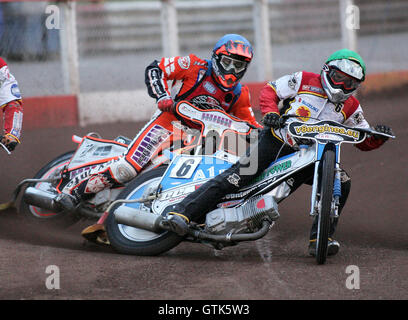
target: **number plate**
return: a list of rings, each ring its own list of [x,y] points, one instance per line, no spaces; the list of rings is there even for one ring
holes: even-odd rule
[[[179,160],[173,169],[171,170],[170,175],[171,178],[175,178],[190,179],[192,176],[197,167],[200,163],[202,159],[201,157],[189,157],[187,158],[183,158],[179,159]]]

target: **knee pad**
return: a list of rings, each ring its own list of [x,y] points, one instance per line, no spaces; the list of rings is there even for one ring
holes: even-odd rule
[[[109,169],[113,179],[120,183],[123,183],[127,182],[132,179],[137,175],[137,172],[135,168],[128,162],[127,163],[126,159],[122,156],[115,160],[110,164]]]

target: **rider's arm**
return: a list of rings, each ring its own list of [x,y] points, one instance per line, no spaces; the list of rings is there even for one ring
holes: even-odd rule
[[[17,82],[14,77],[10,73],[8,67],[5,61],[0,57],[0,108],[4,115],[4,136],[6,136],[8,140],[13,141],[20,142],[20,138],[22,129],[23,111],[21,96],[19,91]]]
[[[171,95],[168,84],[168,80],[182,80],[184,85],[185,83],[188,88],[197,80],[197,72],[206,62],[198,58],[195,55],[191,54],[188,56],[180,56],[167,58],[166,56],[159,61],[156,60],[147,67],[145,71],[145,83],[147,87],[149,95],[157,101],[166,97],[170,97]]]
[[[274,81],[269,82],[265,85],[261,91],[260,98],[260,105],[263,116],[268,113],[275,113],[280,114],[279,107],[278,105],[280,101],[289,98],[295,97],[299,91],[300,85],[302,81],[302,72],[297,72],[290,75],[286,75]]]
[[[1,107],[4,113],[4,135],[9,137],[11,140],[15,140],[16,142],[20,143],[20,139],[22,128],[23,113],[23,109],[21,100],[16,100],[9,102]]]
[[[156,59],[146,68],[145,73],[145,83],[147,87],[149,95],[157,101],[167,96],[170,96],[170,93],[168,89],[167,78],[166,80],[165,72],[159,67],[159,63]]]
[[[233,106],[230,112],[230,113],[239,118],[253,125],[258,128],[262,128],[262,127],[257,121],[251,106],[249,90],[247,86],[242,86],[241,93],[238,99]]]
[[[356,98],[352,96],[344,103],[343,110],[343,114],[345,118],[344,124],[348,126],[359,128],[365,128],[367,129],[371,127],[364,117],[363,111],[359,102]],[[353,145],[363,151],[370,151],[379,148],[383,143],[384,145],[385,140],[374,136],[368,136],[363,142]]]

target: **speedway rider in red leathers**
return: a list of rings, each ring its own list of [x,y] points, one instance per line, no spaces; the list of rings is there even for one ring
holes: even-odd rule
[[[352,95],[365,78],[366,68],[363,60],[358,54],[350,50],[344,49],[332,54],[326,61],[320,74],[303,71],[281,77],[275,81],[267,83],[261,91],[260,100],[261,109],[264,115],[263,120],[265,127],[259,136],[257,144],[247,151],[247,156],[243,157],[230,168],[201,186],[194,192],[190,194],[180,203],[175,205],[167,215],[167,228],[181,235],[186,235],[188,224],[191,220],[196,221],[212,209],[226,194],[236,192],[239,188],[248,184],[274,161],[278,155],[283,156],[294,152],[294,142],[287,133],[286,127],[282,127],[281,116],[285,114],[299,116],[286,121],[300,120],[307,122],[317,121],[309,117],[321,120],[333,120],[352,127],[370,128],[363,115],[363,111],[358,100]],[[380,147],[387,139],[381,136],[374,135],[367,138],[361,143],[355,146],[362,150],[367,151]],[[343,170],[341,176],[341,192],[339,214],[347,199],[351,184],[350,179]],[[313,176],[313,171],[292,179],[288,184],[289,190],[287,196],[304,183],[311,183]],[[335,255],[339,249],[339,243],[331,238],[334,233],[338,218],[332,225],[329,234],[328,255]],[[314,220],[310,234],[309,253],[314,256],[316,246],[317,220]],[[245,175],[240,169],[245,168],[252,163],[257,163],[258,167],[257,172],[251,175]],[[387,125],[377,125],[374,130],[392,135],[392,131]]]
[[[4,118],[4,134],[0,137],[0,141],[9,151],[13,151],[20,142],[21,131],[22,129],[23,113],[22,100],[17,81],[9,71],[8,65],[0,56],[0,108],[3,112]]]
[[[159,109],[134,139],[130,145],[126,154],[104,165],[103,169],[92,170],[86,178],[79,183],[70,182],[63,188],[62,193],[56,200],[65,209],[74,207],[79,201],[88,199],[96,193],[106,188],[119,186],[135,177],[149,161],[152,157],[169,145],[173,138],[173,122],[178,120],[172,111],[175,102],[186,100],[199,107],[204,103],[214,108],[220,108],[233,115],[257,127],[261,127],[256,121],[251,107],[248,87],[240,85],[240,80],[244,75],[253,56],[252,46],[244,37],[234,34],[227,34],[218,41],[213,49],[211,60],[203,60],[192,54],[188,56],[166,57],[152,63],[146,68],[145,77],[145,82],[150,96],[156,99],[158,108]],[[168,83],[169,79],[173,81],[171,91]]]

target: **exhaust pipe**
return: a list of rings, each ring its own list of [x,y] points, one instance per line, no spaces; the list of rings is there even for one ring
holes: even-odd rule
[[[114,212],[115,219],[118,223],[142,229],[153,232],[160,232],[164,230],[158,226],[163,218],[161,215],[157,215],[144,211],[126,206],[122,205],[122,206],[118,207]]]
[[[61,208],[55,203],[54,199],[56,196],[56,194],[42,190],[33,187],[29,187],[24,191],[23,200],[23,201],[30,205],[36,206],[37,207],[55,212],[57,212],[61,211]]]

